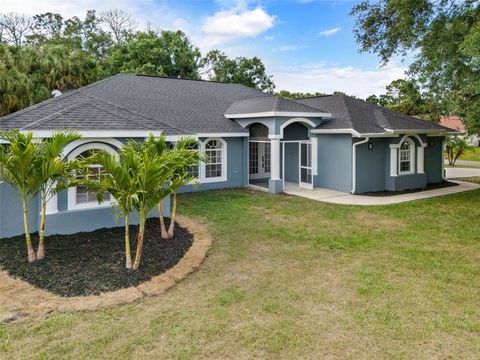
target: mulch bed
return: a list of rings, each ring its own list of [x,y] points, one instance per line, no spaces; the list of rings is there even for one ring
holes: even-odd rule
[[[395,191],[387,191],[371,192],[361,193],[360,195],[370,196],[377,197],[394,196],[404,194],[414,193],[429,190],[431,190],[443,188],[454,186],[458,186],[459,184],[447,181],[445,181],[445,182],[433,184],[429,184],[425,187],[420,189],[412,189],[401,191],[393,192]]]
[[[25,240],[23,236],[14,237],[0,240],[0,266],[7,271],[11,276],[19,278],[35,286],[65,297],[95,295],[102,293],[139,285],[155,276],[160,274],[177,264],[191,246],[194,238],[191,233],[176,224],[175,231],[175,236],[173,240],[164,240],[160,239],[159,221],[157,217],[147,221],[141,265],[138,271],[130,271],[125,268],[124,237],[124,227],[119,227],[67,235],[53,235],[46,238],[46,255],[45,260],[27,263]],[[132,257],[133,262],[135,254],[135,237],[137,226],[130,226]],[[32,241],[37,242],[37,234],[32,234]],[[170,219],[166,219],[167,226]]]

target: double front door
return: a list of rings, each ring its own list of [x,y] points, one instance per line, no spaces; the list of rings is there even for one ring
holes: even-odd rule
[[[264,141],[249,141],[249,169],[250,179],[261,179],[270,177],[270,172],[271,156],[270,152],[271,146],[270,142]]]

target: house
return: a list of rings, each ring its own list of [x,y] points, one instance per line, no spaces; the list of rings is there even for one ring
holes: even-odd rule
[[[465,136],[468,144],[470,146],[476,147],[480,145],[480,141],[477,135],[472,134],[468,135],[464,124],[460,117],[456,116],[442,116],[440,119],[440,125],[455,130],[459,132]]]
[[[184,136],[193,136],[198,139],[197,148],[208,156],[209,162],[191,170],[198,176],[202,190],[254,186],[276,193],[282,192],[286,182],[310,189],[321,187],[355,194],[378,191],[395,191],[425,187],[428,183],[442,183],[444,174],[443,167],[442,144],[450,129],[342,95],[305,98],[294,101],[264,93],[242,85],[127,74],[119,74],[0,118],[0,130],[15,129],[32,132],[36,138],[47,138],[54,130],[75,128],[84,137],[67,145],[64,151],[65,158],[75,158],[96,148],[113,153],[129,139],[143,139],[151,134],[166,134],[167,141],[174,142]],[[114,226],[109,203],[98,205],[95,195],[82,188],[72,188],[49,200],[47,220],[49,233],[70,233]],[[13,191],[4,184],[0,189],[0,237],[10,236],[22,233],[19,204]],[[38,202],[33,201],[31,215],[31,229],[38,228]],[[192,191],[187,185],[182,191]]]

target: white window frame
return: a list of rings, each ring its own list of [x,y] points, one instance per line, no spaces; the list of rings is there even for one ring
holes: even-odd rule
[[[205,154],[206,150],[206,144],[212,140],[219,141],[222,145],[221,169],[222,173],[221,177],[216,177],[206,178],[206,162],[200,162],[199,175],[199,179],[200,183],[210,183],[227,181],[227,144],[225,140],[221,138],[213,137],[212,138],[208,138],[203,141],[198,140],[202,154]]]
[[[68,188],[68,198],[67,209],[69,210],[93,209],[110,207],[114,202],[113,196],[110,196],[110,201],[105,201],[100,204],[96,201],[92,202],[81,203],[77,203],[77,187]],[[90,142],[79,146],[72,151],[68,155],[68,159],[72,160],[78,157],[79,155],[88,150],[103,150],[109,153],[115,155],[119,154],[109,145],[104,143],[96,142]]]
[[[414,174],[416,169],[415,166],[416,166],[415,161],[415,143],[410,137],[406,137],[399,145],[398,152],[398,174],[401,175],[405,175]],[[402,146],[406,141],[409,145],[409,154],[410,170],[404,171],[401,170],[401,160]]]

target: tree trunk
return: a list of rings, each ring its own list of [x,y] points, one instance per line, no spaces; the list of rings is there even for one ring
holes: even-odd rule
[[[173,197],[173,203],[171,215],[171,220],[170,225],[168,231],[168,238],[172,239],[174,236],[175,217],[176,215],[176,192],[174,192]]]
[[[161,233],[161,238],[164,239],[168,239],[168,236],[164,220],[163,213],[163,200],[160,200],[159,204],[158,205],[159,217]]]
[[[132,264],[131,253],[129,235],[129,217],[127,214],[125,217],[125,246],[126,264],[126,268],[130,270],[132,269]]]
[[[34,262],[36,259],[36,255],[34,250],[32,246],[29,228],[28,221],[28,211],[25,197],[23,194],[22,198],[23,214],[24,227],[26,240],[28,259],[29,262]]]
[[[41,217],[39,233],[39,243],[37,251],[36,259],[38,260],[42,260],[45,256],[44,236],[45,232],[46,212],[46,201],[42,199]]]
[[[132,268],[133,270],[137,270],[139,268],[141,260],[141,256],[143,248],[143,244],[145,227],[145,218],[143,212],[144,211],[140,211],[140,217],[139,230],[137,236],[137,244],[136,255],[134,264]]]

